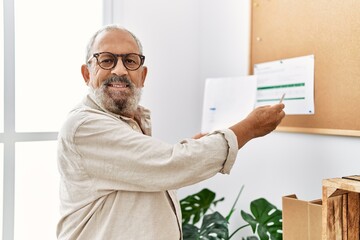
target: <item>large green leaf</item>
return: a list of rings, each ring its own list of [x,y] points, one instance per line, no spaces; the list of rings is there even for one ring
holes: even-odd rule
[[[204,216],[211,205],[216,205],[219,201],[223,201],[225,199],[223,198],[215,201],[216,194],[208,189],[205,188],[199,192],[192,195],[190,195],[180,201],[181,208],[182,214],[182,220],[183,224],[189,223],[196,224],[200,220],[202,216]]]
[[[207,240],[224,240],[228,239],[229,234],[228,227],[228,223],[225,217],[224,217],[218,212],[213,212],[215,213],[205,215],[200,229],[200,239]]]
[[[187,223],[182,225],[183,237],[184,240],[199,240],[200,238],[200,231],[195,225],[189,224],[188,225]]]
[[[218,212],[213,212],[215,213],[203,215],[203,219],[202,224],[200,229],[194,225],[190,224],[182,224],[183,234],[183,239],[186,240],[227,240],[229,235],[228,227],[228,223],[225,217]]]
[[[252,201],[250,205],[250,209],[253,215],[253,216],[241,210],[241,214],[244,220],[250,224],[254,234],[257,230],[257,233],[261,240],[268,240],[270,235],[272,240],[282,240],[282,211],[277,209],[276,207],[263,198],[259,198],[259,199]]]

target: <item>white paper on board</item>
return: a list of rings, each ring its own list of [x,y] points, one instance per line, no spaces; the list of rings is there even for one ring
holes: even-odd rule
[[[212,78],[206,79],[204,96],[202,120],[202,127],[201,132],[206,133],[230,127],[231,126],[245,118],[254,108],[256,97],[256,76],[242,76],[244,77],[224,78]]]
[[[257,87],[256,106],[271,105],[279,102],[285,92],[285,96],[282,102],[286,105],[284,110],[287,115],[294,114],[315,114],[314,103],[314,54],[302,57],[292,58],[269,62],[254,65],[254,73],[257,77]]]

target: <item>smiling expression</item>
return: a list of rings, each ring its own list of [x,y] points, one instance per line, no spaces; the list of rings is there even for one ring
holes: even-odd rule
[[[100,105],[112,112],[130,117],[132,117],[137,107],[146,76],[147,72],[147,68],[143,66],[134,71],[127,70],[119,57],[117,64],[113,69],[107,70],[101,68],[97,63],[96,58],[91,58],[88,65],[82,65],[82,74],[87,85],[94,90],[97,99]],[[112,29],[101,33],[97,36],[92,47],[92,53],[109,52],[116,54],[136,53],[140,54],[140,50],[134,37],[127,31],[120,29]]]

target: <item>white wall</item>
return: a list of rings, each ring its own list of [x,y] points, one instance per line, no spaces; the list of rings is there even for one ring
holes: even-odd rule
[[[141,39],[146,57],[145,64],[149,68],[147,79],[145,85],[142,104],[152,110],[153,128],[153,135],[164,140],[171,142],[176,142],[185,136],[190,136],[199,131],[200,126],[201,106],[201,97],[202,91],[201,86],[199,69],[200,55],[200,30],[198,17],[199,7],[199,2],[191,0],[177,0],[173,1],[161,0],[125,0],[116,2],[124,14],[118,17],[115,14],[115,22],[122,24],[137,35]]]
[[[191,136],[200,130],[203,89],[205,77],[222,77],[247,75],[249,63],[249,28],[250,4],[249,0],[118,0],[114,5],[114,19],[134,32],[143,42],[149,73],[144,91],[143,104],[153,110],[153,136],[174,143],[185,137]],[[239,151],[238,159],[230,175],[218,175],[213,178],[195,186],[188,187],[179,191],[180,198],[199,190],[206,186],[217,192],[218,196],[225,196],[226,202],[219,205],[218,209],[223,212],[228,211],[241,186],[245,185],[244,191],[239,201],[238,208],[248,211],[250,201],[263,196],[281,209],[281,196],[293,193],[306,200],[321,198],[321,179],[360,173],[360,138],[275,132],[267,136],[254,140]],[[237,212],[231,222],[232,229],[243,221]]]

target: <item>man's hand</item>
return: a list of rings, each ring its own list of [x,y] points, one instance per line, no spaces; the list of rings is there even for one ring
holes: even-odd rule
[[[237,136],[239,149],[248,141],[254,138],[263,136],[271,132],[278,126],[285,115],[284,110],[284,104],[280,103],[272,106],[267,106],[259,107],[253,110],[245,119],[231,127],[230,128],[235,134]]]
[[[197,134],[191,138],[195,139],[199,139],[208,134],[206,133],[199,133]]]

